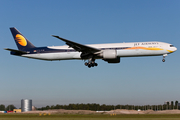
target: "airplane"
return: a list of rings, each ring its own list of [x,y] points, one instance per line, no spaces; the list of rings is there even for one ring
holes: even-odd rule
[[[74,59],[83,60],[88,60],[88,62],[85,62],[85,66],[87,66],[90,68],[99,65],[94,61],[97,59],[101,59],[109,63],[120,63],[120,58],[123,57],[132,57],[151,56],[163,56],[163,57],[162,61],[165,62],[165,57],[169,54],[174,52],[178,49],[171,44],[162,42],[155,42],[157,41],[149,42],[142,42],[122,43],[98,44],[95,44],[85,45],[68,40],[55,35],[52,35],[52,36],[61,40],[65,42],[68,45],[60,46],[54,46],[40,47],[36,47],[22,34],[14,27],[11,27],[10,29],[13,36],[16,44],[18,48],[18,50],[7,48],[3,48],[6,50],[11,51],[10,54],[13,55],[29,58],[51,61],[58,60],[70,60]]]

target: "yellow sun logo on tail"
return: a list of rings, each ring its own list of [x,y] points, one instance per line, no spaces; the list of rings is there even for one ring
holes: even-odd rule
[[[27,45],[27,41],[26,40],[22,35],[18,34],[17,33],[15,40],[22,46],[26,46]]]

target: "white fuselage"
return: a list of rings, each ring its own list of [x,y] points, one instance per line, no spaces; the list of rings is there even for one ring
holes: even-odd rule
[[[109,50],[113,49],[116,50],[117,57],[129,57],[148,56],[155,56],[168,54],[173,52],[177,50],[178,49],[170,44],[162,42],[135,42],[133,43],[121,43],[103,44],[96,44],[86,45],[94,48],[101,49],[102,51],[107,49]],[[37,52],[33,54],[23,54],[22,57],[32,58],[36,59],[47,60],[64,60],[77,59],[81,59],[81,52],[76,51],[72,51],[74,50],[73,48],[69,48],[69,46],[53,46],[49,47],[49,46],[46,48],[57,50],[66,50],[66,52],[58,52],[40,53]],[[98,59],[102,59],[104,58],[100,58]]]

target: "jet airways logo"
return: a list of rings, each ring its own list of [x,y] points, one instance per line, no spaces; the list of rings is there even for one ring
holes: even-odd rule
[[[26,46],[27,45],[27,41],[26,40],[22,35],[18,34],[17,33],[15,40],[22,46]]]

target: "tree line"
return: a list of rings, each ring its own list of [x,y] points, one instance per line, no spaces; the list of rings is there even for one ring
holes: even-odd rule
[[[110,105],[102,104],[102,105],[94,103],[82,104],[84,103],[78,104],[61,105],[58,104],[54,106],[55,105],[49,106],[48,105],[45,107],[37,108],[37,110],[46,110],[57,109],[74,110],[84,110],[101,111],[108,111],[118,109],[136,110],[140,109],[141,110],[155,110],[153,111],[160,110],[167,110],[178,109],[178,101],[175,101],[175,105],[173,101],[170,102],[166,102],[166,104],[160,105],[130,105],[126,104],[128,105]],[[12,111],[12,110],[17,108],[13,105],[12,104],[7,106],[6,108],[5,105],[1,104],[0,107],[0,111]]]
[[[167,110],[178,109],[178,101],[175,102],[175,105],[173,101],[172,100],[170,104],[170,102],[167,102],[167,104],[161,105],[140,105],[142,106],[136,105],[110,105],[102,104],[102,105],[94,103],[90,104],[91,103],[85,104],[77,104],[61,105],[57,104],[56,106],[52,105],[53,106],[48,106],[40,108],[37,109],[40,110],[46,110],[57,109],[74,110],[84,110],[101,111],[108,111],[118,109],[136,110],[140,109],[141,110],[155,110],[153,111],[162,110]]]
[[[14,111],[12,110],[17,108],[13,105],[12,104],[7,106],[6,108],[5,105],[1,104],[0,107],[0,111]]]

